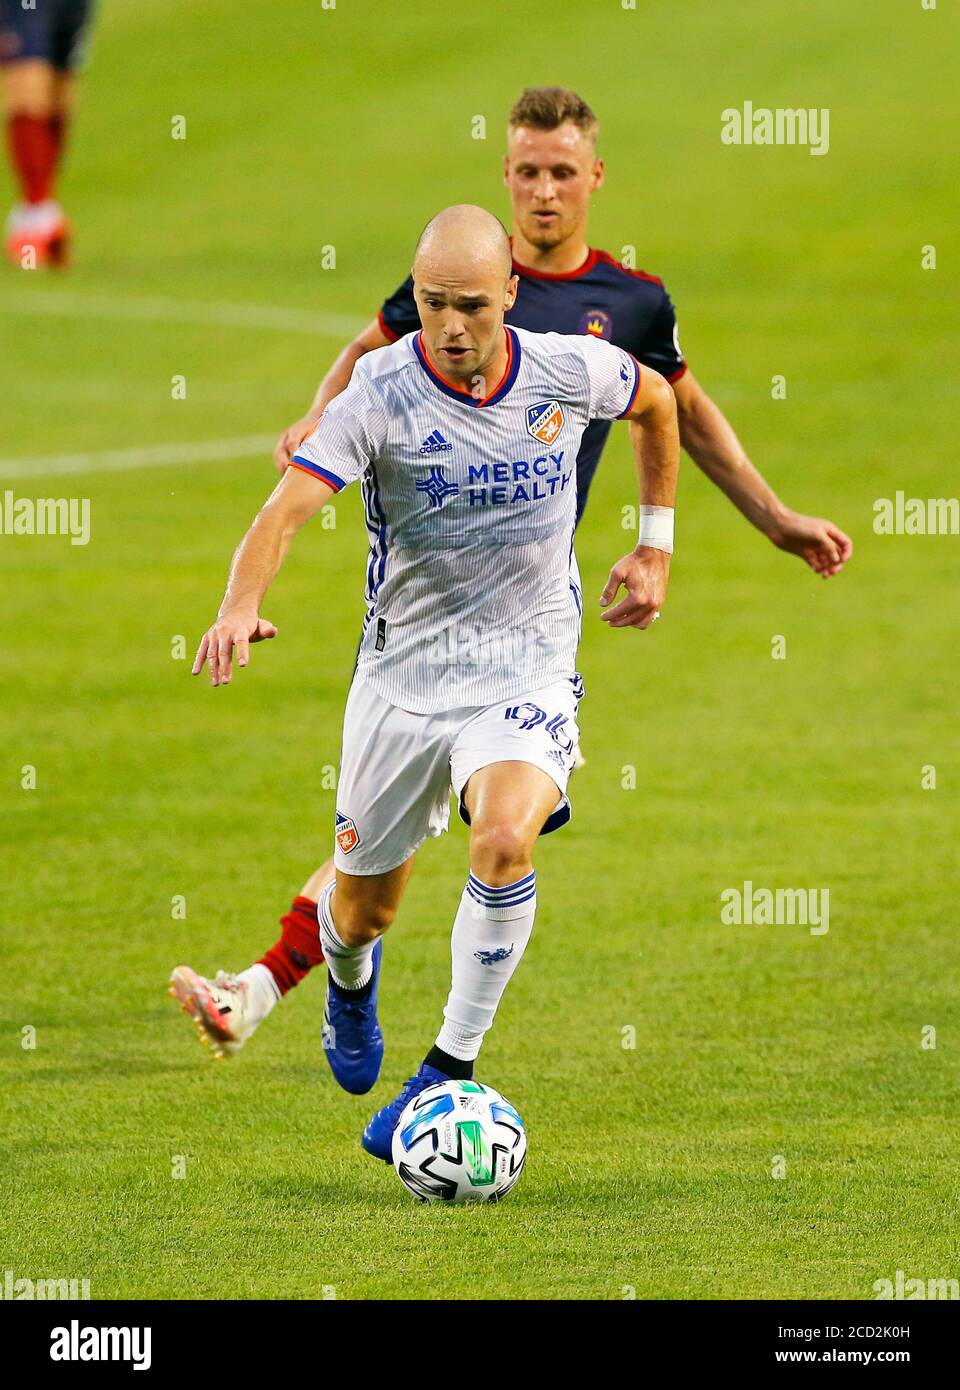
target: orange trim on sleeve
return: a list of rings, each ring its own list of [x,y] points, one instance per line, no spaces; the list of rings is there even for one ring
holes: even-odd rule
[[[310,468],[293,458],[290,462],[290,466],[294,467],[304,472],[319,482],[327,486],[336,494],[343,489],[335,486],[329,478],[320,476],[318,472]]]

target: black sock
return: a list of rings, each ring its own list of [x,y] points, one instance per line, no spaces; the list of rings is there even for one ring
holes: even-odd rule
[[[339,994],[352,1002],[358,1002],[367,998],[371,992],[374,978],[371,973],[371,978],[362,986],[358,988],[350,988],[340,985],[333,981],[334,986]]]
[[[452,1079],[467,1081],[473,1079],[474,1064],[472,1060],[465,1061],[454,1057],[434,1045],[424,1059],[424,1064],[444,1073]]]

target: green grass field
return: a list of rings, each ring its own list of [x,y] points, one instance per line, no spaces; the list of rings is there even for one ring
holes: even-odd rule
[[[956,495],[958,274],[948,111],[958,83],[956,14],[891,0],[604,5],[578,0],[473,6],[291,3],[279,9],[249,0],[104,0],[62,196],[79,230],[76,266],[63,277],[0,274],[6,360],[0,407],[0,491],[91,499],[92,540],[1,536],[0,803],[3,824],[0,1275],[90,1278],[93,1297],[405,1299],[868,1298],[881,1277],[958,1277],[956,1133],[960,1004],[957,898],[957,537],[873,535],[876,497]],[[599,109],[609,182],[596,200],[591,241],[663,275],[677,305],[688,360],[781,494],[795,507],[831,516],[855,537],[853,563],[827,584],[772,548],[686,460],[670,603],[655,633],[608,632],[590,606],[627,544],[619,507],[635,498],[626,434],[615,433],[578,538],[587,613],[581,655],[585,768],[573,781],[574,823],[539,848],[539,922],[477,1072],[519,1106],[531,1136],[527,1173],[502,1208],[423,1209],[357,1143],[368,1114],[392,1095],[433,1038],[448,985],[448,933],[467,867],[464,828],[426,846],[386,950],[381,1009],[388,1055],[372,1096],[352,1099],[334,1086],[321,1051],[322,971],[291,995],[236,1060],[214,1065],[163,993],[173,964],[241,969],[275,939],[277,918],[330,845],[335,793],[320,786],[323,766],[334,764],[360,620],[364,531],[356,494],[339,502],[336,529],[306,532],[264,608],[281,632],[227,691],[192,681],[171,645],[182,634],[189,654],[217,608],[230,552],[274,478],[267,451],[180,465],[103,468],[106,451],[268,437],[301,413],[331,356],[404,276],[420,225],[445,202],[474,199],[508,215],[499,173],[505,112],[522,85],[555,81],[577,87]],[[830,152],[721,145],[720,111],[753,104],[831,108]],[[830,889],[830,930],[722,924],[720,893],[744,883]],[[86,455],[64,476],[44,459]],[[939,269],[921,270],[921,247],[933,244]],[[771,399],[772,375],[786,375],[787,399]],[[487,140],[470,138],[475,114],[488,118]]]

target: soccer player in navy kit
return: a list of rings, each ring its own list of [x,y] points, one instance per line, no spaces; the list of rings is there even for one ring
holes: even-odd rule
[[[672,383],[675,393],[683,448],[747,518],[778,547],[801,557],[824,578],[837,573],[852,553],[851,540],[830,521],[800,514],[783,504],[750,461],[728,421],[692,375],[680,350],[675,310],[660,279],[628,268],[587,244],[586,229],[591,197],[604,184],[604,162],[596,157],[597,120],[589,106],[574,93],[561,88],[526,89],[511,111],[503,177],[512,201],[514,272],[520,277],[517,298],[506,322],[528,330],[596,334],[627,350]],[[342,351],[322,381],[309,412],[283,432],[274,456],[281,473],[327,403],[348,385],[355,362],[367,352],[393,341],[419,326],[409,277],[383,305],[378,317]],[[578,460],[579,503],[581,514],[610,425],[595,422],[586,433]]]
[[[2,68],[9,158],[21,191],[21,200],[12,210],[6,224],[5,247],[8,259],[24,268],[34,269],[46,264],[61,265],[66,261],[70,228],[56,197],[56,178],[63,151],[74,96],[75,74],[82,61],[93,8],[91,0],[0,0],[0,64]]]
[[[604,164],[596,155],[597,119],[587,104],[572,91],[551,88],[526,90],[511,111],[504,174],[513,209],[513,269],[520,282],[506,323],[533,331],[592,334],[626,350],[669,381],[675,393],[682,446],[752,524],[785,552],[796,554],[824,579],[839,572],[852,553],[852,541],[829,520],[800,514],[783,504],[748,458],[731,425],[690,372],[680,349],[675,311],[661,280],[628,268],[587,244],[586,227],[591,197],[604,183]],[[236,1051],[283,995],[323,959],[317,932],[317,900],[335,872],[330,860],[312,875],[281,922],[282,936],[257,963],[239,976],[221,974],[212,982],[183,966],[174,989],[196,1024],[199,1036],[219,1053]],[[384,304],[376,319],[342,351],[326,375],[307,414],[284,432],[274,454],[282,473],[328,403],[347,387],[358,359],[420,327],[409,277]],[[586,430],[577,459],[578,521],[611,424],[594,420]]]

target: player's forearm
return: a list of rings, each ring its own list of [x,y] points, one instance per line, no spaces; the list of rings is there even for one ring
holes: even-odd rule
[[[219,610],[220,618],[229,613],[242,613],[257,616],[264,596],[282,565],[292,538],[298,528],[286,515],[268,502],[258,515],[235,552],[231,564],[225,594]]]
[[[776,529],[783,512],[783,505],[772,489],[750,460],[732,427],[718,407],[701,391],[691,407],[680,404],[679,413],[680,439],[684,448],[700,469],[724,492],[747,519],[765,534],[770,534]]]
[[[640,504],[674,508],[679,467],[679,436],[676,407],[672,392],[664,381],[663,389],[655,393],[651,402],[643,414],[630,420],[629,431],[637,469]]]
[[[645,369],[629,421],[629,434],[637,466],[640,507],[639,537],[635,548],[613,567],[599,602],[607,610],[602,616],[608,626],[645,629],[658,619],[668,586],[673,540],[673,519],[679,463],[679,439],[676,405],[672,390],[659,374]],[[613,607],[608,608],[623,586],[628,595]]]

